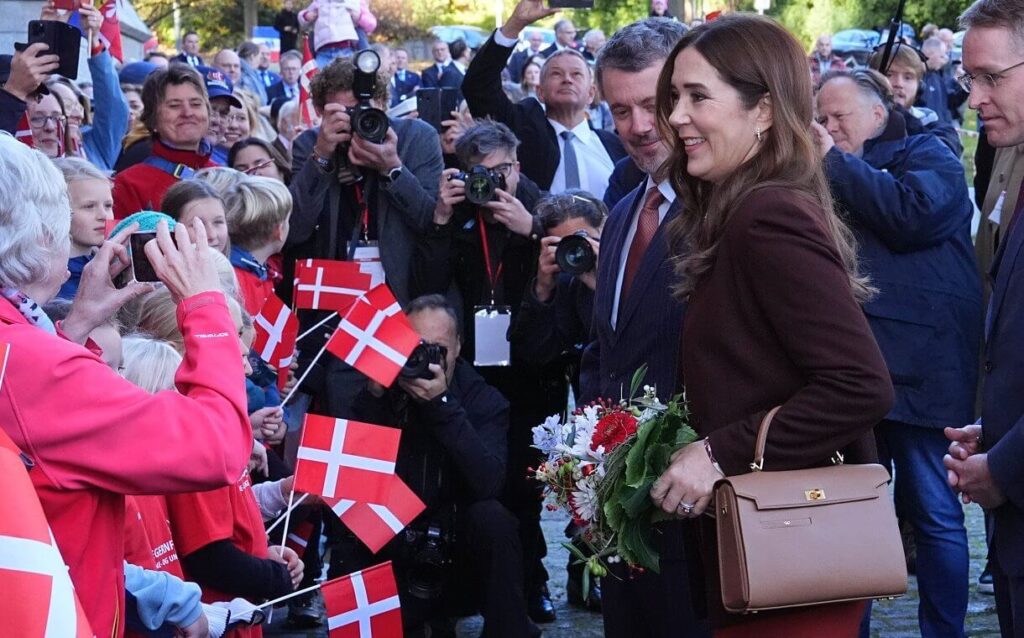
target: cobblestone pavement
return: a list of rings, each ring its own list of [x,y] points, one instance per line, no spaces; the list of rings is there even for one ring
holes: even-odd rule
[[[550,586],[558,612],[557,622],[542,626],[545,638],[596,638],[603,635],[600,615],[567,605],[565,594],[565,566],[568,553],[561,545],[566,519],[560,512],[553,513],[545,512],[543,523],[545,535],[548,540],[548,556],[544,561],[551,576]],[[970,571],[971,590],[966,624],[968,637],[999,637],[993,597],[976,592],[977,579],[984,566],[985,552],[983,517],[979,508],[973,505],[966,508],[971,560]],[[911,576],[909,593],[899,600],[875,603],[872,621],[872,636],[879,638],[913,638],[920,635],[917,622],[917,610],[918,602],[916,580]],[[265,635],[283,638],[321,638],[326,636],[326,630],[306,632],[291,632],[282,628],[286,610],[278,610],[274,623],[265,630]],[[458,626],[458,638],[475,638],[481,631],[482,621],[478,616],[461,620]]]

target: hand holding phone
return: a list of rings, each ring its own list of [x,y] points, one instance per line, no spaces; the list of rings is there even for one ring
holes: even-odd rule
[[[130,237],[130,249],[131,263],[133,279],[138,282],[149,283],[160,281],[157,274],[144,249],[145,245],[151,240],[156,240],[156,232],[135,232]]]

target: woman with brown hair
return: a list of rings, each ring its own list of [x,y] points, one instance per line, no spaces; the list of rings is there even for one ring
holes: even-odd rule
[[[812,111],[811,83],[801,46],[784,28],[767,18],[735,13],[688,31],[669,57],[659,79],[657,107],[659,124],[674,146],[667,168],[685,207],[669,228],[679,281],[676,293],[688,302],[682,334],[681,365],[694,427],[705,439],[682,448],[650,491],[653,501],[666,511],[694,521],[691,566],[705,582],[708,616],[717,638],[735,636],[856,637],[865,605],[857,602],[740,616],[729,616],[721,605],[714,519],[700,516],[708,506],[716,479],[749,472],[759,423],[769,410],[781,405],[766,443],[765,470],[784,470],[826,466],[837,449],[852,463],[871,462],[875,456],[871,428],[886,414],[893,401],[887,370],[859,304],[873,292],[856,269],[856,251],[849,231],[836,215],[811,133]]]

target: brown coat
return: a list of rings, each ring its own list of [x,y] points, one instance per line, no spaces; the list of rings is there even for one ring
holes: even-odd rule
[[[782,470],[827,465],[836,450],[843,450],[848,462],[870,462],[876,460],[872,429],[887,413],[893,404],[893,391],[887,368],[825,226],[824,211],[793,193],[779,188],[759,189],[738,206],[727,224],[712,271],[690,296],[682,337],[682,372],[697,431],[710,439],[713,452],[726,475],[749,473],[758,425],[766,412],[776,405],[783,405],[774,420],[766,446],[765,470]],[[713,626],[727,623],[718,593],[713,521],[706,518],[700,529],[700,546]]]

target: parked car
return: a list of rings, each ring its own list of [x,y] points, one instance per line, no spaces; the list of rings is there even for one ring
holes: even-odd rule
[[[850,29],[836,32],[832,38],[833,53],[848,61],[852,59],[857,67],[866,66],[873,51],[880,43],[881,37],[878,32],[864,29]]]

